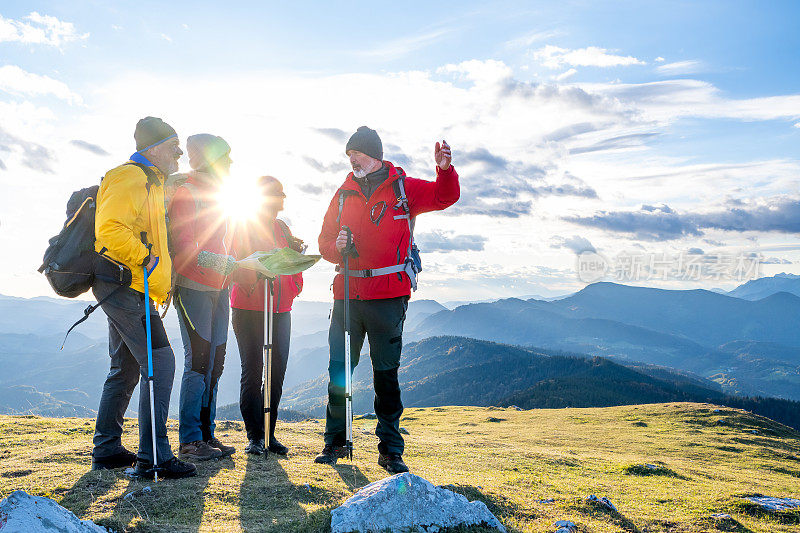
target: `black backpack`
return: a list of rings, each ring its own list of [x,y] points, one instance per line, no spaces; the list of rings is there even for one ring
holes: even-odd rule
[[[96,202],[99,186],[95,185],[73,192],[68,201],[66,211],[67,219],[59,234],[51,238],[38,271],[44,274],[54,291],[60,296],[74,298],[88,291],[97,278],[119,286],[97,304],[88,306],[84,311],[84,316],[68,330],[67,335],[80,323],[84,321],[102,303],[123,287],[131,286],[132,273],[126,266],[104,255],[105,248],[99,252],[94,251]],[[138,163],[129,163],[141,168],[148,178],[148,192],[152,180],[157,180],[155,173],[145,165]]]
[[[70,299],[87,292],[94,282],[94,264],[95,220],[96,200],[99,186],[95,185],[73,192],[67,204],[66,214],[67,219],[60,233],[50,239],[39,272],[44,274],[56,294]]]
[[[44,274],[54,291],[60,296],[74,298],[88,291],[92,286],[96,277],[109,282],[122,285],[130,285],[131,273],[125,267],[104,256],[97,258],[104,252],[96,253],[94,249],[96,202],[99,186],[95,185],[73,192],[67,204],[66,213],[67,219],[59,234],[51,238],[38,271]],[[151,180],[157,179],[153,171],[146,166],[138,163],[129,163],[141,168],[148,178],[148,191]]]

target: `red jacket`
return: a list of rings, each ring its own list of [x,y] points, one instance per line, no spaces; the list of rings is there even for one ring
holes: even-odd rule
[[[236,229],[234,233],[233,254],[237,259],[243,259],[257,251],[268,251],[275,248],[282,248],[289,245],[285,232],[291,234],[286,225],[276,219],[271,220],[244,224]],[[234,281],[231,293],[231,308],[258,311],[264,311],[264,279],[259,280],[255,271],[247,269],[238,269],[233,276]],[[288,276],[279,276],[274,284],[273,312],[286,312],[291,311],[294,298],[302,292],[303,282],[302,273]],[[268,232],[266,227],[272,227]]]
[[[216,253],[229,255],[232,243],[233,233],[228,227],[228,220],[217,200],[219,185],[215,178],[208,174],[192,171],[184,185],[178,187],[168,207],[170,226],[170,241],[174,268],[176,272],[200,284],[218,289],[227,287],[229,279],[210,269],[199,267],[197,263],[197,255],[203,250]]]
[[[389,176],[367,201],[351,172],[334,196],[325,215],[319,240],[320,254],[331,263],[342,264],[342,257],[335,247],[336,238],[342,226],[349,226],[353,233],[353,238],[359,257],[350,259],[350,268],[356,270],[381,268],[404,263],[406,259],[410,235],[407,219],[394,220],[394,216],[404,214],[402,207],[394,207],[398,203],[392,183],[398,179],[398,171],[391,162],[383,161],[389,170]],[[451,165],[445,172],[436,167],[437,177],[435,182],[405,177],[404,186],[412,217],[427,212],[444,209],[455,203],[461,195],[457,172]],[[363,300],[391,298],[411,294],[411,284],[406,273],[397,273],[366,278],[350,277],[350,298]],[[344,299],[344,281],[342,273],[334,278],[334,299]],[[340,191],[353,191],[345,197],[340,221],[338,222]],[[380,214],[385,204],[386,210],[381,218]]]

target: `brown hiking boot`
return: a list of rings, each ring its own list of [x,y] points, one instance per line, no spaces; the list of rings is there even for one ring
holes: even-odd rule
[[[221,451],[223,458],[234,454],[236,449],[232,446],[228,446],[223,444],[217,437],[213,437],[206,442],[210,447],[215,448]]]
[[[223,453],[219,449],[210,446],[205,442],[197,440],[192,442],[180,444],[178,458],[184,461],[203,461],[211,459],[216,459],[222,457]]]

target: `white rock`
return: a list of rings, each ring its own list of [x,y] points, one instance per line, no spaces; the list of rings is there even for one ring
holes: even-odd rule
[[[109,533],[106,529],[95,524],[89,520],[81,520],[72,513],[49,498],[33,496],[28,494],[24,491],[19,490],[12,493],[0,503],[0,530],[4,533],[52,532],[65,533]]]
[[[461,525],[475,525],[484,523],[505,533],[505,528],[489,510],[483,502],[478,501],[470,502],[463,495],[435,486],[423,478],[410,473],[404,473],[388,477],[365,486],[338,508],[331,511],[331,533],[361,533],[389,531],[394,532],[409,531],[434,532],[444,527],[453,527]]]
[[[712,518],[722,520],[728,520],[732,518],[730,514],[724,513],[716,513],[711,515]]]
[[[565,520],[559,520],[552,525],[558,528],[555,533],[575,533],[577,530],[577,525],[571,521]]]
[[[800,509],[800,499],[769,497],[746,497],[746,499],[758,505],[768,511],[783,511],[796,509]]]

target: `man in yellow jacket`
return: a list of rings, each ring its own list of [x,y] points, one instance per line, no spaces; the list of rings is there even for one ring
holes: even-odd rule
[[[117,468],[136,464],[135,473],[142,477],[153,478],[153,440],[151,432],[149,389],[147,385],[148,365],[145,313],[149,311],[151,317],[156,449],[160,477],[178,478],[196,475],[195,466],[174,458],[167,436],[166,423],[175,367],[175,359],[162,322],[153,304],[145,301],[143,267],[147,267],[150,297],[159,305],[165,302],[170,292],[172,267],[168,247],[164,190],[166,176],[176,172],[181,151],[175,130],[159,118],[148,116],[137,123],[134,135],[137,150],[126,163],[107,172],[98,191],[95,225],[95,249],[101,256],[98,261],[110,261],[117,266],[131,270],[131,286],[117,290],[119,286],[97,278],[92,289],[108,318],[111,367],[103,387],[93,440],[92,469]],[[137,382],[142,384],[138,395],[139,449],[136,455],[124,448],[121,442],[123,417]]]

